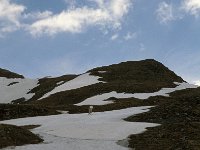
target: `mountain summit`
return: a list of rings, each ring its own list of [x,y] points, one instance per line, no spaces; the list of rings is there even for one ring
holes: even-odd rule
[[[131,80],[136,83],[139,82],[144,82],[148,81],[157,82],[183,82],[183,79],[170,70],[161,63],[153,59],[145,59],[147,60],[137,61],[131,61],[123,62],[121,63],[108,66],[100,67],[93,69],[87,72],[91,72],[93,74],[98,75],[103,77],[102,81],[103,80],[104,80],[108,82],[114,82],[118,80],[130,81]],[[103,71],[106,73],[102,74],[101,75],[101,71]]]
[[[118,64],[114,64],[109,66],[98,67],[90,70],[83,74],[79,75],[65,75],[60,77],[52,78],[43,78],[38,80],[18,81],[19,80],[13,81],[7,80],[8,84],[19,83],[13,85],[9,87],[11,89],[16,88],[15,90],[19,93],[20,89],[29,93],[21,92],[23,95],[18,95],[15,100],[14,97],[9,102],[18,102],[33,103],[49,105],[78,104],[88,98],[104,93],[116,92],[117,93],[150,93],[158,91],[164,88],[172,88],[178,86],[174,83],[180,83],[184,82],[184,80],[166,67],[161,63],[155,60],[151,59],[146,60],[138,61],[133,61],[123,62]],[[17,78],[23,78],[23,76],[11,72],[6,70],[1,70],[0,74],[5,77],[9,78],[13,77]],[[19,89],[18,85],[23,82]],[[8,90],[7,85],[4,87]],[[24,87],[27,90],[23,90]]]
[[[72,75],[69,79],[65,78],[58,80],[58,78],[48,79],[43,79],[39,80],[39,86],[32,90],[31,92],[35,93],[35,95],[29,100],[33,102],[51,105],[75,104],[83,101],[88,98],[104,93],[108,93],[114,91],[118,93],[147,93],[154,92],[158,91],[163,88],[171,88],[176,86],[175,82],[179,83],[184,82],[184,80],[166,67],[161,63],[155,60],[151,59],[139,61],[133,61],[123,62],[118,64],[114,64],[109,66],[105,66],[92,69],[83,74],[76,77]],[[89,84],[93,78],[99,78],[93,83]],[[72,89],[72,85],[76,85]]]

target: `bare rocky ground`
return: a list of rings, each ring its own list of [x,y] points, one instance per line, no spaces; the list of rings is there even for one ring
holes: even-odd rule
[[[167,98],[162,98],[162,103],[153,108],[148,112],[134,116],[129,117],[124,120],[138,122],[150,122],[157,123],[161,124],[161,126],[150,128],[145,132],[137,135],[131,135],[129,142],[129,147],[134,148],[137,150],[147,149],[145,150],[200,150],[200,88],[196,88],[198,89],[193,89],[176,92],[170,95],[172,96]]]
[[[40,137],[34,134],[28,130],[24,128],[15,126],[14,125],[0,124],[0,148],[3,148],[9,146],[18,146],[28,144],[37,144],[43,141]]]

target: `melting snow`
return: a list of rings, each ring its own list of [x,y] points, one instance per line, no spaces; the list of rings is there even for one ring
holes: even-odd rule
[[[27,94],[30,90],[36,87],[38,83],[38,80],[36,79],[17,79],[19,78],[9,79],[4,77],[0,77],[0,103],[9,103],[13,100],[15,100],[20,98],[31,99],[34,94],[35,93],[31,93]],[[15,83],[16,84],[14,84],[11,83]],[[11,85],[9,84],[13,84],[12,85]]]
[[[83,74],[79,76],[74,79],[67,82],[53,89],[51,92],[47,93],[41,98],[39,100],[50,96],[51,95],[59,92],[66,91],[79,88],[86,86],[87,86],[98,83],[103,82],[101,81],[97,80],[101,77],[95,76],[90,75],[90,73],[86,73],[84,74]]]
[[[176,91],[185,89],[190,88],[197,88],[198,86],[184,82],[183,83],[179,83],[175,82],[176,85],[179,85],[174,88],[163,88],[159,91],[152,93],[136,93],[132,94],[126,93],[118,93],[114,91],[109,93],[106,93],[99,95],[88,98],[82,102],[75,105],[81,106],[84,105],[103,105],[111,103],[114,103],[111,101],[104,101],[111,97],[120,98],[132,98],[130,97],[141,99],[148,99],[149,97],[156,96],[169,96],[169,94]]]
[[[120,93],[116,93],[118,92],[112,91],[114,92],[106,93],[99,95],[88,98],[82,102],[75,105],[78,105],[76,106],[89,105],[103,105],[108,104],[113,102],[111,101],[103,101],[106,100],[111,97],[120,98],[129,98],[134,97],[134,94]]]
[[[170,93],[181,90],[192,88],[197,88],[197,86],[195,85],[184,82],[182,83],[174,82],[174,83],[179,86],[177,86],[174,88],[162,88],[160,91],[152,93],[137,93],[133,96],[136,98],[141,99],[147,99],[152,96],[167,96],[165,97],[169,96]]]
[[[106,73],[108,71],[97,71],[100,73]]]
[[[61,81],[55,84],[60,85],[64,83],[66,81]]]
[[[134,122],[127,122],[122,119],[132,115],[147,112],[151,106],[146,106],[144,107],[135,107],[119,110],[110,111],[106,112],[98,112],[91,115],[85,114],[65,114],[49,116],[45,116],[26,118],[17,119],[5,121],[0,122],[1,123],[13,124],[18,125],[31,125],[29,124],[41,125],[41,126],[33,130],[34,133],[39,134],[45,139],[45,143],[34,145],[28,145],[15,147],[14,149],[19,150],[53,150],[55,149],[64,150],[68,149],[79,150],[85,149],[90,150],[100,150],[104,149],[109,150],[126,150],[129,148],[122,147],[116,144],[117,141],[125,139],[131,134],[137,134],[142,132],[146,130],[145,127],[153,127],[159,124],[148,123]]]

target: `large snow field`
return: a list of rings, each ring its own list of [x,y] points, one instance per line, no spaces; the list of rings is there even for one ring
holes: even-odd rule
[[[135,107],[119,110],[110,111],[104,112],[97,112],[90,115],[86,113],[82,114],[65,114],[49,116],[45,116],[26,118],[17,119],[5,121],[0,122],[0,123],[4,123],[18,125],[31,125],[29,124],[41,125],[41,126],[31,131],[44,137],[45,143],[34,145],[28,145],[16,147],[13,149],[26,150],[55,150],[53,149],[64,150],[68,149],[75,150],[103,150],[127,150],[128,148],[123,147],[116,144],[117,141],[125,139],[131,134],[137,134],[142,132],[146,130],[145,127],[153,127],[159,124],[136,122],[127,122],[122,119],[131,115],[140,113],[147,112],[151,106],[146,106],[144,107]]]
[[[90,73],[86,73],[84,74],[83,74],[63,84],[54,88],[53,90],[47,93],[42,97],[38,100],[40,100],[44,98],[48,97],[53,94],[64,91],[72,90],[73,89],[77,89],[82,87],[87,86],[98,83],[103,82],[98,80],[99,79],[102,77],[94,76],[90,75]]]
[[[0,103],[9,103],[13,100],[15,100],[20,98],[31,99],[34,94],[35,93],[31,93],[27,94],[30,90],[36,87],[38,83],[38,80],[36,79],[20,79],[16,78],[10,79],[4,77],[0,77]],[[16,82],[15,84],[8,86],[9,84],[13,83]]]
[[[144,99],[148,99],[149,97],[158,96],[169,96],[169,94],[176,91],[183,90],[189,88],[197,88],[198,86],[184,82],[183,83],[179,83],[175,82],[176,85],[178,85],[174,88],[163,88],[160,90],[156,92],[152,93],[133,93],[135,94],[127,93],[118,93],[114,91],[109,93],[106,93],[99,95],[94,96],[86,99],[80,103],[76,104],[76,105],[80,106],[85,105],[103,105],[111,103],[114,103],[110,100],[108,101],[104,101],[111,97],[120,98],[136,98],[144,100]]]

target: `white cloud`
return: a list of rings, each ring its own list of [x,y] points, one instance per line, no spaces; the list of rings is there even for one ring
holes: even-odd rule
[[[23,19],[44,19],[50,17],[53,13],[52,12],[47,10],[48,11],[41,12],[37,11],[39,12],[34,12],[28,13],[23,15]]]
[[[124,37],[125,40],[135,39],[137,37],[137,33],[132,33],[128,32]]]
[[[4,33],[12,32],[18,29],[19,27],[20,29],[20,21],[19,21],[21,16],[25,9],[26,8],[22,5],[20,5],[13,3],[11,3],[10,0],[0,0],[0,36],[3,36]]]
[[[172,21],[183,19],[186,15],[187,14],[194,15],[192,16],[198,17],[200,14],[200,0],[182,0],[178,5],[174,3],[169,3],[171,4],[164,2],[166,1],[161,2],[158,6],[158,9],[156,11],[157,18],[160,22],[162,24],[166,24]]]
[[[60,32],[64,32],[79,33],[91,26],[99,26],[101,30],[104,29],[106,30],[111,29],[120,29],[121,27],[122,21],[124,17],[128,12],[132,4],[131,0],[85,0],[90,5],[86,6],[78,7],[76,5],[76,0],[63,0],[70,6],[61,12],[57,14],[53,14],[53,12],[47,10],[43,12],[35,12],[23,13],[26,8],[25,6],[13,3],[9,0],[0,0],[0,37],[4,33],[12,32],[19,29],[24,29],[29,31],[33,35],[40,35],[44,34],[53,35]]]
[[[194,81],[194,84],[200,86],[200,80],[196,80],[198,81]]]
[[[198,17],[200,13],[200,0],[184,0],[182,6],[182,7],[187,13],[191,13],[190,14],[195,16]]]
[[[111,1],[103,0],[87,0],[94,3],[95,3],[97,7],[95,9],[94,7],[90,8],[86,6],[84,6],[81,8],[71,8],[67,10],[65,10],[58,14],[55,14],[47,18],[38,20],[31,25],[30,26],[29,30],[31,34],[36,35],[47,34],[52,35],[61,32],[66,32],[77,33],[81,32],[89,26],[98,26],[112,28],[120,28],[122,19],[125,14],[127,14],[131,5],[131,0],[109,0]]]
[[[118,34],[114,34],[110,39],[112,40],[116,40],[119,36]]]
[[[127,14],[130,6],[131,4],[132,3],[128,0],[111,0],[110,6],[111,12],[112,14],[113,12],[113,16],[118,19],[122,18],[124,15],[125,14]]]
[[[79,9],[79,8],[72,11],[64,11],[61,13],[57,15],[55,15],[46,19],[44,19],[37,21],[30,26],[31,35],[32,34],[34,35],[39,34],[46,33],[51,35],[60,32],[71,32],[75,33],[76,32],[80,32],[84,29],[85,25],[89,25],[96,24],[94,25],[101,24],[101,22],[102,22],[107,20],[109,16],[106,13],[99,9],[97,10],[92,9],[88,9],[87,7]]]
[[[157,19],[161,22],[159,23],[166,24],[171,21],[175,20],[175,17],[173,13],[173,8],[172,4],[169,4],[165,2],[161,2],[159,5],[157,11],[156,9]]]

